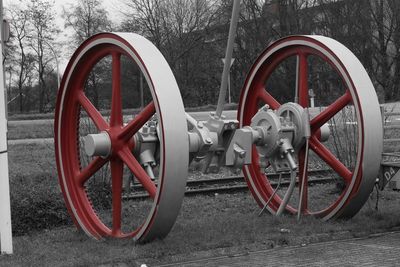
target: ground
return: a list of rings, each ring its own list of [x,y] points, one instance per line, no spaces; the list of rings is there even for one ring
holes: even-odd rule
[[[259,209],[248,192],[229,194],[189,197],[185,198],[180,215],[172,231],[165,239],[146,244],[136,244],[131,240],[112,240],[96,241],[89,238],[70,224],[48,230],[32,231],[28,234],[15,237],[14,242],[15,254],[11,256],[0,256],[0,266],[97,266],[103,264],[111,264],[126,263],[130,266],[139,266],[144,263],[149,265],[160,264],[227,254],[235,254],[284,246],[299,245],[331,240],[365,236],[370,234],[400,229],[400,206],[398,202],[398,191],[385,191],[380,198],[379,210],[377,212],[372,206],[366,205],[353,219],[346,221],[335,221],[323,222],[318,219],[305,217],[299,222],[292,216],[285,216],[279,219],[268,214],[258,216]]]

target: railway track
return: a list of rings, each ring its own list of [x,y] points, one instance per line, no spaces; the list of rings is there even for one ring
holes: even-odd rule
[[[230,177],[189,180],[187,182],[185,194],[186,196],[197,195],[203,195],[219,193],[233,193],[249,190],[243,176],[228,176]],[[333,172],[330,170],[323,169],[319,170],[310,170],[309,174],[313,178],[309,180],[309,184],[320,184],[332,182],[334,179],[331,177],[323,177],[323,176]],[[138,184],[134,184],[132,188],[132,192],[123,194],[123,200],[142,199],[148,198],[148,194],[144,190],[142,186]],[[282,173],[283,180],[280,182],[281,187],[287,187],[291,181],[283,179],[287,179],[290,177],[290,173]],[[274,180],[270,183],[274,186],[278,184],[279,174],[271,173],[267,175],[270,180]]]

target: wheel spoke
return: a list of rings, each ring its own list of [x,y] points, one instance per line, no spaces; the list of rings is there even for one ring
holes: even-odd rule
[[[349,184],[352,178],[352,172],[341,162],[314,136],[313,135],[310,139],[310,146],[313,151],[322,159],[336,172],[343,178],[346,184]]]
[[[341,110],[352,101],[351,96],[349,90],[347,90],[345,94],[339,98],[320,113],[314,118],[310,121],[311,130],[314,131],[318,130],[321,126],[327,122]]]
[[[307,107],[309,106],[309,102],[308,81],[308,70],[307,55],[304,53],[300,53],[298,56],[299,64],[298,62],[297,77],[297,86],[298,86],[297,90],[299,95],[298,94],[299,104],[303,107]]]
[[[77,95],[78,99],[78,101],[86,112],[87,112],[89,116],[95,124],[99,131],[101,131],[105,130],[108,126],[107,122],[104,119],[100,113],[86,96],[83,91],[79,90]]]
[[[119,159],[112,159],[111,162],[112,189],[112,231],[115,236],[121,233],[121,225],[122,203],[122,190],[123,168],[123,162]]]
[[[132,172],[149,194],[151,198],[155,198],[157,188],[151,179],[145,171],[140,164],[132,154],[129,148],[125,147],[117,153],[119,156]]]
[[[279,108],[281,104],[270,94],[266,91],[264,87],[260,87],[260,89],[258,89],[258,99],[264,103],[269,105],[271,109],[275,110]]]
[[[97,157],[92,161],[83,169],[82,169],[76,177],[78,184],[83,186],[86,181],[92,176],[102,167],[108,162],[108,160],[100,157]]]
[[[130,139],[155,113],[155,107],[154,102],[151,102],[129,123],[123,129],[120,135],[121,138],[126,139]]]
[[[113,53],[112,56],[112,92],[111,107],[110,126],[122,126],[123,117],[122,116],[122,110],[121,87],[121,64],[120,60],[121,58],[121,54],[119,53]]]
[[[308,209],[308,158],[306,158],[306,148],[303,147],[298,153],[299,167],[298,178],[299,176],[299,196],[301,199],[301,203],[300,212],[303,213]],[[300,192],[302,184],[303,184],[303,192]],[[303,175],[304,177],[304,182],[303,179]]]

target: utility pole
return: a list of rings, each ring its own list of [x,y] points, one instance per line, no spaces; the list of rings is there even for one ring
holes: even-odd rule
[[[12,254],[13,252],[12,240],[11,217],[10,201],[9,180],[8,162],[7,139],[7,114],[6,97],[3,63],[4,42],[7,40],[6,33],[8,30],[3,20],[3,1],[0,0],[0,21],[1,25],[0,44],[1,48],[0,49],[0,248],[2,254]]]
[[[228,80],[228,102],[230,105],[231,101],[231,80],[230,73],[231,73],[230,71],[233,64],[235,60],[235,58],[231,58],[230,67],[229,65]],[[223,64],[225,64],[225,58],[223,58],[221,59]]]
[[[215,118],[220,118],[222,114],[224,108],[227,88],[229,75],[232,56],[237,26],[239,20],[240,6],[241,0],[233,0],[232,14],[230,24],[229,32],[226,51],[223,71],[222,73],[220,90],[219,95],[216,112],[215,113]]]

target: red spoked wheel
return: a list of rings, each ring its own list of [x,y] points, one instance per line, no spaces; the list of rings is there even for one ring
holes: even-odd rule
[[[105,237],[122,238],[131,238],[143,242],[165,237],[172,227],[178,214],[184,194],[187,176],[188,156],[187,126],[183,104],[175,78],[165,59],[152,43],[139,35],[127,33],[102,33],[89,38],[79,47],[72,57],[65,71],[58,95],[55,117],[55,146],[60,185],[69,211],[76,225],[93,238],[100,239]],[[123,70],[122,58],[134,64],[144,77],[148,91],[148,103],[133,119],[124,124],[123,103],[130,99],[122,95],[122,88],[132,90],[133,84],[122,84],[121,77]],[[110,93],[111,97],[109,120],[105,119],[91,101],[85,88],[89,80],[90,74],[96,64],[105,59],[109,60],[111,68]],[[155,168],[156,177],[155,182],[138,157],[133,152],[136,145],[134,136],[152,117],[157,119],[157,153],[151,166]],[[131,218],[124,218],[123,197],[123,178],[132,174],[148,194],[149,200],[145,203],[134,203],[129,206],[137,209]],[[94,199],[89,191],[92,181],[100,172],[104,172],[109,180],[111,204],[109,218],[94,207]],[[104,156],[90,156],[83,155],[82,141],[85,126],[84,121],[93,126],[92,135],[101,133],[109,147],[109,153]],[[143,221],[131,224],[140,217]],[[124,225],[123,221],[128,221],[128,225]],[[86,164],[82,158],[86,157]],[[145,206],[142,211],[139,207]]]
[[[364,204],[373,188],[379,170],[382,147],[382,126],[379,105],[373,85],[363,66],[351,51],[333,39],[320,36],[293,36],[276,41],[260,55],[252,67],[246,79],[240,98],[238,117],[240,127],[250,125],[253,117],[263,105],[268,104],[271,109],[278,110],[284,103],[295,102],[307,109],[314,101],[317,108],[310,108],[310,122],[311,136],[309,140],[309,149],[306,151],[306,142],[296,149],[298,192],[302,191],[299,185],[304,184],[303,193],[294,195],[285,210],[290,213],[297,213],[299,208],[302,214],[314,215],[325,219],[354,216]],[[244,167],[243,171],[249,187],[258,204],[275,214],[282,203],[283,189],[275,190],[273,183],[265,174],[264,166],[268,166],[267,160],[260,155],[254,145],[252,153],[252,163]],[[336,182],[328,184],[311,186],[311,169],[322,169],[330,169],[328,175]],[[323,143],[320,139],[322,125],[329,125],[330,131],[329,142]]]

